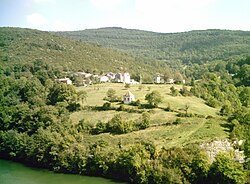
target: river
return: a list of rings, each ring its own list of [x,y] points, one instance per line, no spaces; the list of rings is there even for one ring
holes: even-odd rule
[[[22,164],[10,161],[0,159],[0,184],[112,184],[119,183],[108,179],[97,177],[82,176],[78,175],[68,174],[63,174],[51,172],[47,170],[28,167]]]

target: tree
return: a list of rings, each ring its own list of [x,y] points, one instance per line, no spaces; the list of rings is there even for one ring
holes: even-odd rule
[[[149,93],[145,96],[145,100],[147,100],[150,105],[150,106],[157,107],[159,103],[161,103],[163,99],[160,93],[158,93],[160,92],[155,90],[153,91],[150,93]]]
[[[170,89],[172,97],[173,96],[177,96],[178,94],[178,90],[174,88],[174,87],[173,85]]]
[[[176,83],[182,83],[183,81],[183,75],[182,77],[181,73],[177,72],[174,74],[174,79]]]
[[[172,75],[169,69],[166,69],[163,75],[164,82],[167,83],[168,82],[171,77],[172,79]]]
[[[52,88],[50,88],[48,96],[48,100],[50,105],[54,105],[58,103],[59,102],[66,102],[70,105],[76,104],[77,97],[77,93],[74,87],[70,85],[62,84],[57,84],[55,83]]]
[[[197,151],[194,155],[194,157],[191,164],[192,174],[190,176],[191,183],[204,183],[204,181],[207,177],[209,171],[210,163],[209,158],[207,154],[208,153],[203,152],[199,150],[197,150]]]
[[[246,176],[247,178],[246,171],[245,172],[244,169],[243,164],[236,162],[231,158],[229,154],[224,153],[220,153],[216,156],[215,160],[216,159],[211,166],[209,175],[210,177],[211,183],[234,183],[239,184],[246,183]]]
[[[146,112],[144,112],[139,120],[139,123],[138,121],[137,126],[139,130],[148,128],[150,125],[150,114]]]
[[[87,92],[82,90],[83,91],[79,91],[77,94],[78,100],[81,101],[82,105],[84,102],[85,101],[86,101],[88,94],[87,96]]]
[[[183,96],[190,96],[191,95],[190,90],[189,92],[186,86],[183,86],[181,90],[180,88],[180,94]]]
[[[125,121],[120,114],[118,114],[114,116],[107,124],[107,131],[115,134],[120,134],[127,133],[133,131],[133,127],[131,122],[129,121]]]
[[[250,65],[248,64],[244,64],[240,69],[239,74],[238,72],[237,77],[239,77],[241,81],[241,84],[248,86],[250,86]]]
[[[243,88],[240,93],[239,96],[240,100],[241,100],[242,105],[247,107],[250,106],[250,87],[243,87]]]
[[[110,102],[114,102],[117,101],[116,91],[112,88],[111,88],[107,91],[105,99],[106,100]]]

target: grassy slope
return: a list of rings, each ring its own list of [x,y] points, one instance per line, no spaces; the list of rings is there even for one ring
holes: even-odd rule
[[[137,59],[127,54],[98,46],[99,45],[83,43],[59,36],[52,33],[35,30],[19,28],[0,28],[0,63],[9,66],[11,66],[16,63],[29,63],[39,59],[44,61],[55,67],[58,67],[65,70],[85,70],[87,69],[99,71],[111,71],[115,72],[119,71],[121,67],[126,68],[131,73],[155,73],[159,68],[153,66],[145,63],[143,60]]]
[[[115,145],[117,145],[119,141],[122,141],[123,145],[130,144],[141,141],[150,141],[159,146],[169,147],[176,146],[182,146],[191,143],[197,143],[210,140],[217,138],[224,138],[229,136],[221,124],[226,123],[217,115],[218,109],[212,108],[205,105],[203,100],[195,97],[181,97],[183,96],[173,97],[169,95],[169,89],[172,85],[143,85],[143,89],[139,91],[138,86],[133,86],[129,89],[136,97],[136,99],[140,99],[142,103],[147,103],[143,100],[146,94],[153,90],[157,90],[161,92],[162,96],[164,97],[164,101],[158,106],[163,107],[167,107],[169,105],[176,110],[182,109],[186,103],[190,104],[189,112],[205,115],[210,115],[216,118],[211,119],[199,118],[182,118],[182,123],[178,125],[169,125],[155,126],[155,125],[168,122],[173,122],[176,118],[176,112],[167,112],[161,109],[154,109],[151,115],[151,127],[147,129],[122,135],[103,134],[86,137],[86,141],[91,142],[98,140],[104,140]],[[83,118],[91,124],[95,124],[99,121],[106,122],[112,118],[115,114],[119,113],[127,119],[137,119],[142,115],[137,113],[132,113],[112,111],[87,111],[82,111],[76,112],[71,115],[72,122],[77,122]],[[87,88],[80,87],[76,90],[86,90],[88,94],[87,102],[83,105],[99,106],[106,102],[102,99],[106,96],[106,91],[110,88],[115,89],[118,96],[122,96],[127,90],[125,89],[123,84],[102,84],[98,86],[99,90],[92,86]],[[152,87],[149,92],[148,86]],[[174,86],[177,88],[181,88],[181,86]],[[130,107],[132,106],[126,105],[124,107]]]
[[[174,62],[180,61],[184,63],[203,63],[209,61],[220,59],[224,59],[228,57],[241,55],[244,54],[249,54],[250,46],[250,32],[244,31],[216,30],[193,31],[180,33],[159,33],[144,31],[127,29],[117,28],[102,28],[98,29],[92,29],[80,31],[66,32],[59,32],[59,34],[79,40],[88,42],[97,43],[106,47],[115,48],[133,53],[139,55],[141,55],[160,60]]]

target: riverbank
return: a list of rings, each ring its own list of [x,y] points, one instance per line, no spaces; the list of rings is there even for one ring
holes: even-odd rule
[[[77,184],[81,184],[85,183],[92,184],[116,184],[120,182],[118,182],[103,178],[99,177],[82,176],[78,175],[69,174],[55,173],[54,172],[43,169],[34,168],[23,165],[23,164],[12,161],[0,159],[0,178],[1,184],[45,184],[43,183],[50,184],[73,184],[71,183]]]

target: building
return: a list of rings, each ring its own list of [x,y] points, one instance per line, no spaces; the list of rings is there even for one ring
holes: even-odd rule
[[[118,82],[123,82],[123,77],[122,73],[116,73],[115,76],[115,81]]]
[[[168,78],[170,79],[166,79],[168,80],[164,82],[167,84],[174,84],[174,79],[173,78]]]
[[[120,83],[129,84],[130,84],[130,74],[127,72],[123,73],[117,73],[115,76],[115,81]]]
[[[164,83],[163,75],[159,74],[156,74],[153,78],[154,83],[158,84],[163,83]]]
[[[101,83],[109,82],[110,80],[108,76],[100,76],[100,78],[99,78]]]
[[[123,83],[126,84],[130,84],[130,74],[126,72],[127,73],[123,73]]]
[[[107,78],[108,76],[110,80],[114,80],[115,78],[115,74],[111,72],[110,72],[106,74]]]
[[[129,90],[127,93],[123,95],[123,103],[125,104],[129,104],[133,101],[135,101],[135,97]]]
[[[131,79],[130,82],[130,84],[134,85],[141,84],[133,79]]]
[[[56,79],[56,81],[60,83],[64,83],[68,85],[72,85],[72,81],[68,78],[62,78],[60,79]]]

